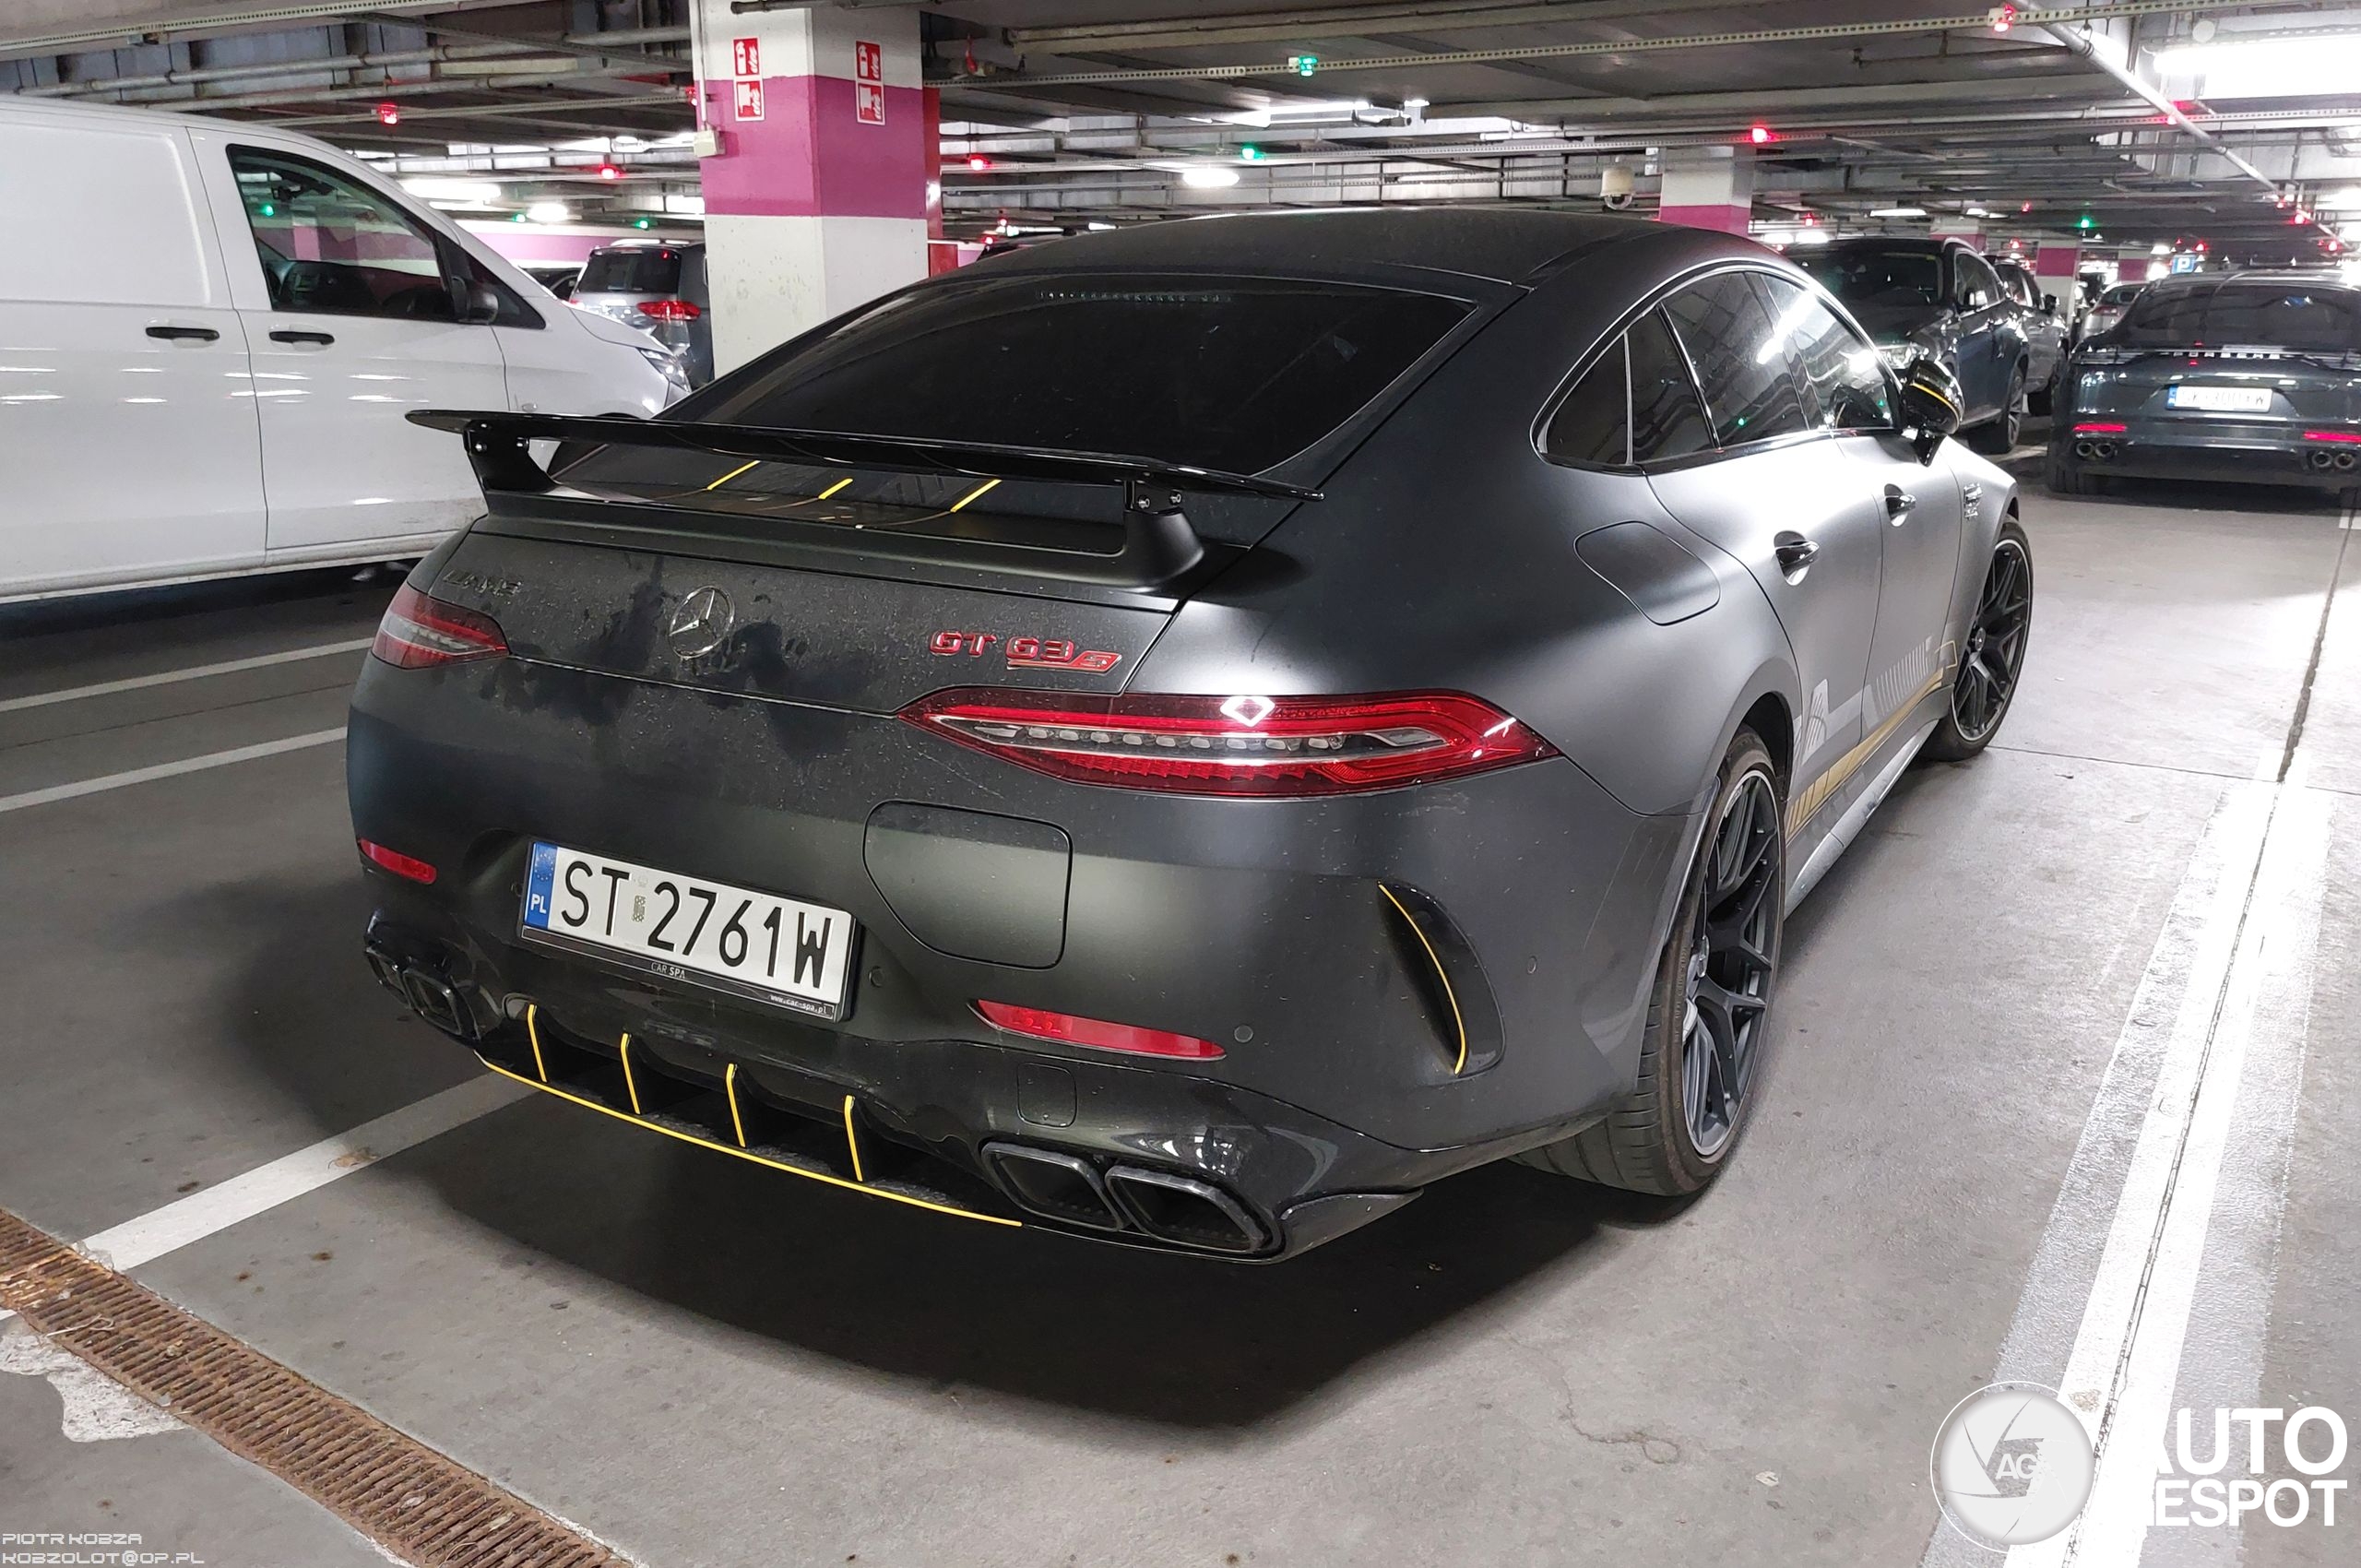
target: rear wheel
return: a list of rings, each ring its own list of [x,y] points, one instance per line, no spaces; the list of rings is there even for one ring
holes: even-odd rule
[[[2062,375],[2065,356],[2062,350],[2053,363],[2052,371],[2044,385],[2028,394],[2028,409],[2031,413],[2047,417],[2053,412],[2056,403],[2056,396]]]
[[[2021,362],[2012,370],[2001,411],[1998,416],[1968,433],[1970,445],[1976,451],[1992,456],[2005,455],[2016,445],[2021,435],[2025,400],[2025,365]]]
[[[1637,1083],[1601,1123],[1580,1134],[1519,1157],[1524,1163],[1582,1180],[1651,1194],[1681,1195],[1701,1190],[1717,1174],[1743,1128],[1764,1041],[1784,926],[1785,843],[1781,783],[1767,750],[1750,730],[1740,729],[1725,755],[1715,796],[1652,990]]]
[[[1998,732],[2018,687],[2029,638],[2033,577],[2027,537],[2013,518],[2005,521],[1993,549],[1978,602],[1970,622],[1947,713],[1928,740],[1923,754],[1935,761],[1961,761],[1981,753]]]
[[[2094,493],[2099,486],[2096,478],[2086,473],[2061,445],[2053,443],[2048,455],[2046,477],[2047,488],[2058,494],[2081,495]]]

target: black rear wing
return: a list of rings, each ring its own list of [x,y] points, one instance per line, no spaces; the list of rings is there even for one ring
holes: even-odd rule
[[[1206,552],[1180,503],[1183,492],[1300,502],[1323,499],[1319,491],[1259,478],[1131,456],[907,437],[600,416],[430,410],[409,412],[412,424],[459,434],[488,504],[495,493],[546,496],[561,487],[529,450],[533,440],[690,450],[720,457],[906,472],[1122,487],[1123,545],[1119,552],[1096,552],[977,539],[854,529],[779,519],[772,524],[807,546],[919,562],[1033,574],[1065,580],[1143,588],[1165,584],[1197,566]],[[677,517],[678,510],[651,501],[646,508]]]

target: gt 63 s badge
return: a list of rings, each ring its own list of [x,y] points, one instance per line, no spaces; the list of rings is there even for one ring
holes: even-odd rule
[[[1004,639],[994,634],[944,630],[932,635],[930,650],[939,656],[967,655],[979,658],[994,646],[1002,647],[1006,663],[1013,668],[1050,668],[1094,673],[1113,670],[1122,657],[1119,652],[1081,649],[1071,640],[1022,636]]]

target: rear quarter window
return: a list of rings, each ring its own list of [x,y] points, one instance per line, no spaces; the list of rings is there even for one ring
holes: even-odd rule
[[[2292,280],[2285,282],[2227,282],[2213,287],[2148,291],[2138,296],[2118,330],[2121,343],[2134,347],[2185,348],[2257,347],[2334,353],[2361,351],[2361,293],[2333,285]]]

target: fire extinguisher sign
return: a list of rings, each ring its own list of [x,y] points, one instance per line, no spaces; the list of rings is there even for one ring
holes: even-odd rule
[[[855,47],[855,98],[857,120],[863,124],[883,125],[886,120],[881,45],[868,42],[857,42]]]
[[[754,38],[735,38],[732,42],[733,61],[733,76],[739,77],[757,77],[761,76],[759,57],[759,41]]]

